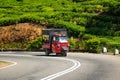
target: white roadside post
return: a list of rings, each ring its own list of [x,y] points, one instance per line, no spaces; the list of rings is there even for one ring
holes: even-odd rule
[[[119,54],[119,50],[117,49],[114,50],[114,55],[118,55]]]
[[[107,48],[105,47],[103,47],[103,53],[107,53]]]

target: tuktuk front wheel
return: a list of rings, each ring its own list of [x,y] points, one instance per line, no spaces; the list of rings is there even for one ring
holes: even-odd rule
[[[49,49],[45,49],[45,55],[48,56],[49,56],[50,53]]]
[[[63,51],[62,54],[62,56],[67,56],[67,52],[65,51]]]

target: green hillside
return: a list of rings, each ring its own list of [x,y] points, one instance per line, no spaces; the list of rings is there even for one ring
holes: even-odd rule
[[[44,25],[48,28],[66,28],[68,31],[69,37],[73,36],[77,38],[88,40],[94,38],[99,38],[103,46],[105,45],[110,46],[112,45],[114,47],[120,48],[120,42],[119,44],[120,36],[120,1],[118,0],[0,0],[0,25],[1,27],[7,25],[21,23],[27,22],[39,24]]]

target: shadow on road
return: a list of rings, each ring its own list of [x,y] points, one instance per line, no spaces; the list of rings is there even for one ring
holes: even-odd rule
[[[44,54],[39,54],[37,55],[32,55],[35,56],[40,56],[51,57],[64,57],[66,56],[58,55],[54,54],[47,56]]]

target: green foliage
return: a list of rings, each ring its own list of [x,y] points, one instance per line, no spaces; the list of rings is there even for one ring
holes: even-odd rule
[[[22,42],[13,42],[5,44],[4,43],[0,43],[0,49],[3,49],[8,50],[10,49],[13,50],[11,49],[16,50],[23,49],[28,50],[26,49],[31,50],[39,50],[41,48],[42,42],[42,37],[38,37],[37,39],[31,41],[25,42],[20,43]]]
[[[116,47],[119,51],[120,49],[120,42],[119,44],[120,37],[103,37],[105,38],[100,38],[101,43],[101,47],[105,47],[103,46],[107,47],[109,52],[113,52],[115,48],[116,50]]]
[[[83,51],[87,51],[85,47],[86,45],[85,46],[85,41],[79,41],[75,43],[75,49]]]
[[[98,38],[92,38],[94,39],[90,39],[85,42],[86,50],[90,52],[98,52],[100,45],[100,39]]]
[[[43,7],[41,11],[46,12],[50,12],[54,10],[52,7]]]
[[[32,40],[29,44],[29,48],[27,49],[32,50],[36,50],[41,48],[42,44],[42,37],[41,36],[37,38],[38,39]]]
[[[39,23],[44,22],[50,24],[49,21],[50,19],[54,20],[52,23],[51,27],[53,28],[53,27],[57,28],[56,27],[52,25],[62,26],[63,27],[69,29],[67,28],[73,29],[74,32],[72,36],[79,35],[79,33],[78,32],[82,30],[77,30],[78,29],[85,28],[86,32],[89,34],[97,35],[118,36],[119,36],[119,34],[120,26],[119,28],[120,22],[120,18],[119,16],[120,12],[119,8],[120,2],[115,0],[33,0],[35,1],[27,0],[6,0],[4,1],[2,0],[0,4],[0,26],[8,25],[23,22],[30,22]],[[71,35],[71,29],[69,32],[69,35]],[[75,27],[75,28],[70,27],[72,26]],[[100,32],[98,33],[96,34],[96,32]],[[95,28],[94,30],[92,29]],[[102,30],[101,28],[102,26]],[[76,28],[76,32],[75,31]],[[78,27],[79,26],[81,27]],[[107,31],[108,30],[110,31]],[[117,33],[114,33],[115,32]]]
[[[93,38],[95,38],[91,35],[102,36],[104,37],[104,39],[101,40],[102,44],[106,44],[107,46],[111,45],[115,45],[119,44],[119,43],[115,37],[114,41],[109,38],[105,38],[106,37],[104,36],[110,36],[119,37],[120,35],[120,8],[120,4],[119,0],[0,0],[0,27],[2,26],[20,23],[27,22],[40,24],[44,24],[45,25],[49,28],[66,28],[68,32],[68,34],[71,38],[71,36],[78,37],[82,35],[85,40],[88,40]],[[35,47],[34,45],[38,46],[37,45],[37,41],[33,41],[33,43],[31,43],[31,47]],[[13,44],[9,47],[12,47],[12,45],[17,47],[17,45],[13,43],[10,44]],[[116,42],[114,43],[108,43],[111,41]],[[80,41],[80,44],[82,44],[85,42],[81,43]],[[20,44],[19,44],[20,46],[22,45]],[[36,47],[37,48],[40,46]]]
[[[24,0],[15,0],[21,2]]]
[[[94,39],[92,38],[97,38],[95,35],[87,34],[84,35],[85,40]]]
[[[22,42],[24,43],[16,42],[10,42],[12,43],[3,44],[5,43],[0,43],[0,49],[6,49],[4,50],[15,49],[26,49],[28,46],[28,42]]]
[[[75,18],[76,23],[79,25],[87,26],[86,25],[88,20],[86,18],[82,17],[78,18]]]
[[[81,26],[73,24],[73,23],[60,20],[58,21],[56,21],[54,25],[54,28],[66,28],[68,32],[69,37],[70,36],[76,36],[76,37],[82,34],[84,34],[85,30],[85,28]],[[73,35],[71,35],[71,34],[72,34]]]
[[[73,37],[72,36],[69,40],[70,48],[75,48],[75,41]]]
[[[74,2],[79,2],[86,1],[88,0],[71,0]]]

